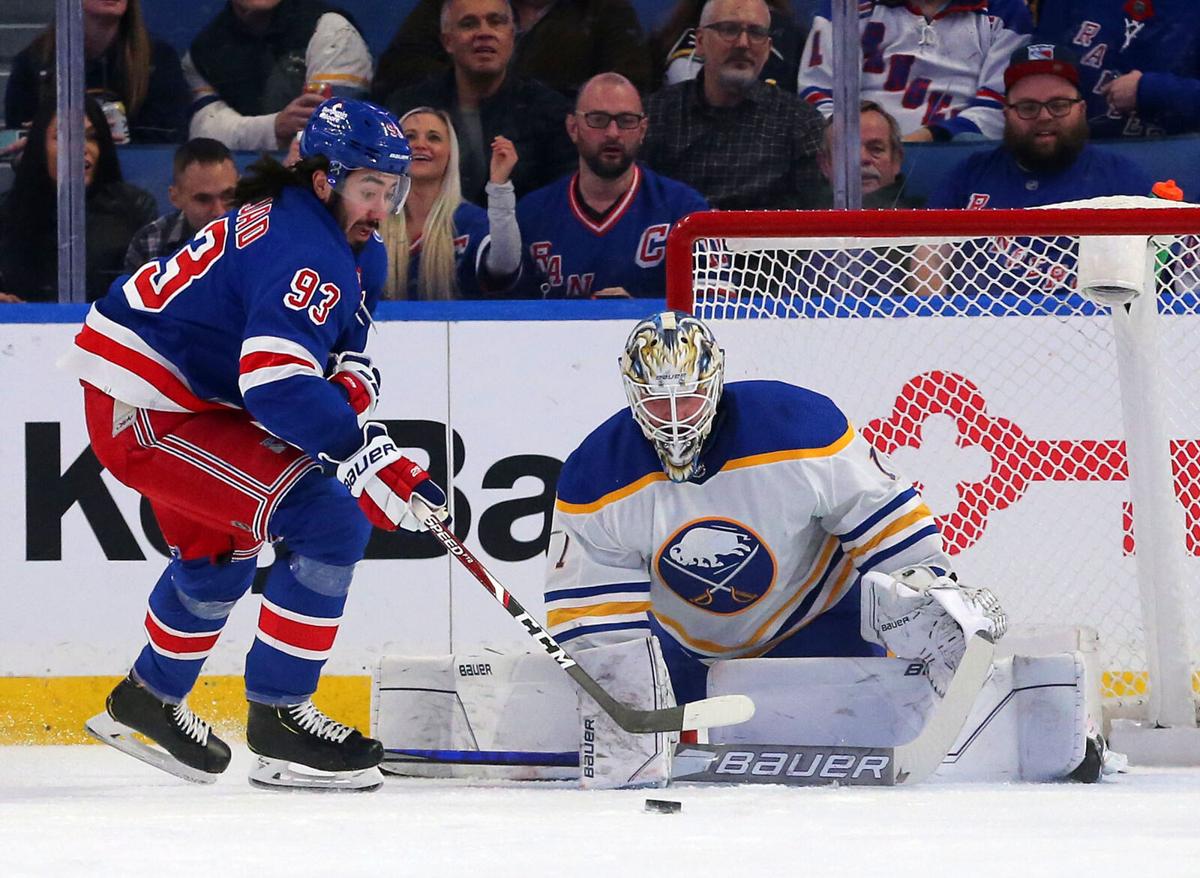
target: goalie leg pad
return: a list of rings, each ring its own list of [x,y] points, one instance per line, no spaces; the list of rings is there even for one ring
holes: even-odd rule
[[[633,734],[625,731],[589,696],[580,689],[579,696],[581,786],[586,789],[661,787],[669,783],[671,757],[679,733]],[[657,636],[580,651],[575,657],[579,664],[618,701],[639,709],[661,709],[676,706],[670,679]]]

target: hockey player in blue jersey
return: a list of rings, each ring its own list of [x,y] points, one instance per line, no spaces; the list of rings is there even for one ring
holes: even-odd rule
[[[656,174],[635,161],[648,127],[638,92],[624,76],[605,72],[592,78],[579,92],[574,112],[566,118],[567,131],[579,154],[578,172],[523,197],[517,207],[517,217],[527,261],[517,294],[554,298],[625,297],[663,297],[665,290],[665,255],[667,238],[672,225],[687,214],[709,208],[703,197],[689,186]]]
[[[148,498],[173,557],[150,595],[145,621],[148,644],[87,729],[102,741],[187,780],[210,783],[229,765],[230,750],[184,702],[233,607],[250,586],[262,544],[283,537],[292,555],[274,565],[265,585],[255,639],[246,659],[247,744],[256,757],[249,779],[258,785],[369,789],[381,784],[382,744],[324,715],[310,700],[336,636],[355,565],[362,557],[372,527],[417,529],[430,514],[446,518],[445,495],[419,466],[400,455],[382,424],[371,421],[381,377],[364,353],[368,275],[382,276],[378,222],[404,204],[410,150],[393,116],[365,102],[335,97],[318,106],[301,136],[300,163],[288,169],[266,158],[237,186],[238,209],[208,224],[175,255],[148,263],[113,286],[92,308],[65,362],[82,381],[92,450],[114,476]],[[146,746],[132,736],[136,730],[158,746]]]
[[[1080,56],[1080,90],[1087,103],[1087,116],[1093,137],[1146,137],[1200,130],[1200,7],[1192,0],[1041,0],[1034,42],[1070,45]]]
[[[663,707],[704,697],[708,665],[717,660],[748,657],[865,656],[892,653],[926,663],[933,688],[942,693],[965,648],[965,631],[1002,634],[1007,621],[989,590],[961,588],[953,577],[933,515],[912,484],[897,476],[891,463],[869,445],[831,400],[807,389],[777,382],[745,381],[724,386],[724,355],[706,324],[682,312],[665,311],[635,325],[619,361],[629,405],[592,432],[566,460],[558,484],[545,590],[548,628],[612,694],[643,707]],[[585,738],[591,735],[592,772],[584,771],[584,785],[654,784],[666,780],[670,748],[661,736],[627,735],[582,695]]]

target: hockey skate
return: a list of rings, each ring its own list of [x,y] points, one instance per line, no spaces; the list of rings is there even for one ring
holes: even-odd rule
[[[98,740],[163,771],[194,783],[214,783],[230,762],[231,749],[212,732],[210,726],[198,717],[183,703],[176,705],[161,701],[130,676],[121,681],[106,699],[106,710],[86,721],[85,729]],[[151,740],[155,746],[148,745],[133,737],[135,731]]]
[[[379,788],[383,779],[378,767],[384,755],[382,743],[327,717],[309,700],[295,705],[273,706],[250,702],[247,729],[247,744],[257,758],[249,773],[249,783],[259,787],[349,791],[369,791]]]

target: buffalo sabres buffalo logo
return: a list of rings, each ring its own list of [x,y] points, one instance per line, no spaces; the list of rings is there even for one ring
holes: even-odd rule
[[[704,519],[690,523],[679,530],[662,545],[656,555],[657,572],[666,586],[693,605],[718,614],[735,614],[758,601],[771,588],[777,567],[770,551],[755,533],[740,523],[727,519]]]

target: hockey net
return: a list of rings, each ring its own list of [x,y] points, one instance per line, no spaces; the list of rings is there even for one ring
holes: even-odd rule
[[[1114,209],[974,211],[717,212],[693,215],[675,227],[667,249],[668,304],[712,321],[727,353],[727,379],[774,378],[809,387],[832,397],[869,440],[924,491],[963,581],[993,587],[1015,625],[1089,627],[1097,630],[1106,714],[1143,717],[1169,725],[1194,724],[1200,672],[1200,334],[1200,208],[1151,209],[1164,203],[1132,198]],[[1145,291],[1126,305],[1082,294],[1079,286],[1106,286],[1114,264]]]

